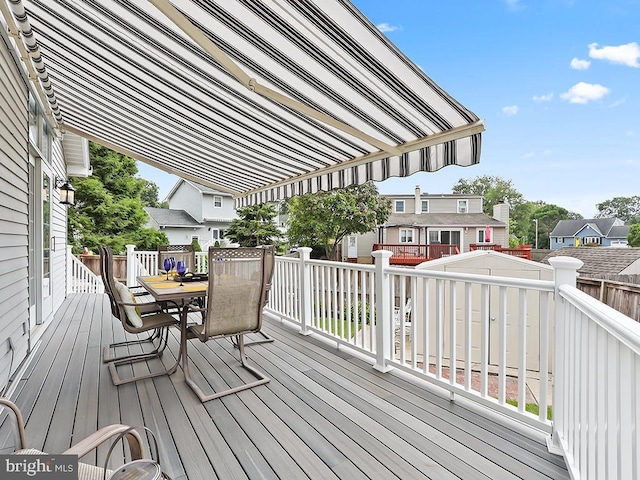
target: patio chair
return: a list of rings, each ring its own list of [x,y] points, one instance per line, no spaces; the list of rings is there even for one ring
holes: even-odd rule
[[[164,260],[173,256],[177,264],[178,261],[184,261],[189,272],[195,273],[196,265],[195,252],[193,244],[185,244],[181,245],[177,244],[175,245],[159,245],[157,249],[158,255],[158,270],[164,270]]]
[[[133,334],[149,334],[144,338],[114,343],[105,347],[103,354],[103,361],[108,364],[114,385],[122,384],[166,374],[171,372],[163,369],[151,374],[145,374],[122,379],[118,373],[117,367],[161,357],[167,344],[169,326],[178,325],[179,320],[163,309],[163,306],[155,302],[137,303],[133,294],[125,286],[112,277],[112,252],[109,246],[99,246],[102,264],[102,278],[106,292],[110,302],[112,314],[120,323],[126,332]],[[140,348],[140,350],[126,355],[118,356],[109,356],[111,349],[131,346]],[[144,351],[143,347],[150,342],[155,347],[150,351]]]
[[[403,336],[408,336],[411,332],[411,320],[412,300],[410,296],[406,301],[404,308],[394,307],[394,331],[396,339],[395,342],[396,346],[399,346]]]
[[[271,289],[275,263],[275,246],[270,245],[259,247],[266,250],[265,263],[265,273],[266,293],[263,308],[268,302],[268,297]],[[273,342],[275,340],[261,330],[257,332],[262,338],[257,340],[247,341],[245,343],[245,347],[258,344]]]
[[[120,436],[124,436],[128,444],[132,461],[144,459],[145,455],[142,439],[137,431],[126,425],[114,424],[103,428],[90,435],[62,453],[66,455],[76,455],[80,458],[86,455],[101,445],[113,439],[114,441]],[[16,436],[16,449],[12,454],[33,455],[46,455],[46,453],[28,447],[26,439],[24,421],[22,414],[16,404],[5,398],[0,398],[0,406],[6,407],[12,414],[14,432]],[[109,470],[106,471],[101,467],[79,462],[78,467],[78,478],[82,480],[99,480],[110,476],[113,472]]]
[[[145,357],[150,358],[157,356],[161,356],[165,346],[162,340],[163,328],[153,329],[154,330],[145,338],[113,343],[104,347],[103,356],[103,362],[107,363],[120,360]],[[121,320],[119,307],[115,299],[114,291],[117,284],[113,274],[113,254],[110,247],[101,245],[98,249],[100,256],[101,276],[105,291],[108,297],[113,317],[118,320]],[[164,311],[168,313],[169,306],[159,304],[155,302],[136,302],[136,307],[138,315],[144,315],[155,314]],[[141,348],[149,344],[153,346],[152,350],[116,356],[115,349],[133,346],[138,346]],[[129,290],[129,295],[132,299],[140,295],[132,290]],[[115,354],[111,357],[112,348]],[[178,309],[177,305],[170,307]],[[159,340],[158,346],[154,343]]]
[[[245,351],[244,335],[250,333],[259,333],[262,325],[262,313],[267,291],[266,274],[266,259],[270,250],[261,248],[222,248],[210,247],[208,251],[209,279],[205,308],[190,306],[190,311],[205,311],[205,323],[186,326],[186,322],[182,322],[181,342],[183,367],[185,380],[203,402],[268,383],[269,379],[261,372],[247,363]],[[208,395],[191,379],[189,371],[189,359],[187,353],[187,337],[206,342],[211,339],[234,337],[238,348],[242,367],[255,376],[257,380]]]

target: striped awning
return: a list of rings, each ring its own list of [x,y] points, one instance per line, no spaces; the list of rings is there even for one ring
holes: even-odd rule
[[[479,162],[483,122],[428,78],[423,71],[403,55],[368,19],[346,0],[172,0],[9,0],[14,18],[30,51],[59,128],[95,141],[171,173],[235,195],[240,205],[278,200],[288,196],[439,169],[448,165],[471,165]]]

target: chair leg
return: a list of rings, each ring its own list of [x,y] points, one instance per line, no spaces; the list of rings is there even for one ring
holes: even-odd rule
[[[203,391],[190,377],[188,361],[186,337],[186,329],[182,333],[181,337],[182,341],[182,362],[185,381],[193,390],[201,401],[205,402],[248,389],[267,383],[271,380],[266,375],[247,363],[247,359],[244,348],[244,335],[240,335],[236,336],[240,357],[242,367],[254,375],[258,380],[248,383],[219,392],[215,392],[207,395]]]
[[[103,354],[103,363],[108,363],[128,359],[133,359],[139,357],[153,357],[162,355],[164,348],[162,342],[157,346],[155,346],[155,341],[161,337],[161,329],[156,329],[152,334],[145,338],[114,343],[104,347]],[[136,345],[142,347],[150,342],[155,348],[150,351],[143,352],[136,354],[128,354],[117,356],[110,356],[111,350],[113,349],[115,354],[115,349],[119,347],[124,347]]]
[[[115,386],[164,375],[169,375],[176,371],[180,361],[180,353],[174,365],[168,369],[164,369],[158,372],[123,378],[119,374],[117,367],[125,365],[133,365],[134,363],[143,362],[155,358],[160,358],[168,342],[169,329],[167,327],[159,329],[163,331],[158,353],[155,355],[144,355],[134,356],[109,362],[108,366],[112,379],[113,383]]]
[[[271,337],[265,333],[261,330],[260,331],[256,332],[264,338],[262,339],[255,340],[249,341],[245,341],[244,346],[250,346],[254,345],[259,344],[274,342],[275,339]],[[235,339],[232,339],[232,344],[233,342],[234,347],[238,348],[238,344]]]

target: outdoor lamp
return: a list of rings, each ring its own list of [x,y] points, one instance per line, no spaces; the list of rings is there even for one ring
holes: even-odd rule
[[[56,178],[56,186],[59,190],[60,196],[60,204],[75,206],[75,190],[68,180]]]

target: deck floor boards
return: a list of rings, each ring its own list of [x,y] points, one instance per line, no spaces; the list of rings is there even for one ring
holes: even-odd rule
[[[508,423],[457,402],[405,375],[377,372],[362,358],[317,338],[301,336],[295,330],[277,322],[265,321],[265,330],[276,342],[247,347],[249,362],[266,373],[272,381],[261,386],[202,404],[184,381],[181,368],[175,374],[114,387],[107,366],[102,363],[102,346],[127,338],[112,317],[105,295],[78,294],[67,297],[20,377],[15,379],[14,398],[27,420],[27,437],[31,447],[59,453],[100,427],[112,423],[144,425],[152,430],[159,441],[161,464],[174,480],[249,479],[420,479],[569,479],[563,459],[549,454],[539,436],[526,436]],[[204,343],[194,340],[188,346],[192,376],[204,389],[213,391],[254,378],[239,367],[237,352],[227,339]],[[162,359],[121,368],[123,375],[153,371],[172,365],[178,352],[178,329],[172,329],[169,346]],[[9,449],[13,440],[4,421],[0,427],[0,452]],[[106,461],[107,446],[84,458],[86,462],[101,465]],[[111,457],[110,467],[126,461],[126,450],[120,447]]]

